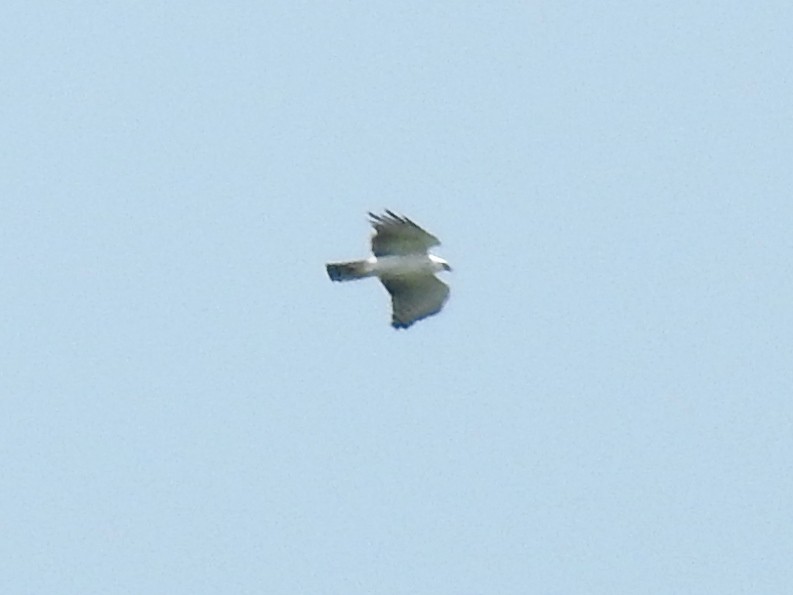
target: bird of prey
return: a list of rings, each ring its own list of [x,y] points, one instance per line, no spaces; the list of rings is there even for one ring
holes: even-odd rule
[[[327,273],[332,281],[347,281],[370,277],[378,277],[392,298],[392,326],[397,329],[405,329],[417,321],[438,313],[442,308],[449,295],[449,287],[435,276],[438,271],[452,271],[447,261],[427,252],[431,247],[439,245],[440,241],[406,217],[397,215],[387,209],[383,215],[369,214],[374,231],[371,241],[373,255],[365,260],[327,264]]]

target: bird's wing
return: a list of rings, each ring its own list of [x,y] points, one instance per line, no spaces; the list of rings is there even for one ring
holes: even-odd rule
[[[372,249],[375,256],[394,255],[425,254],[432,247],[440,244],[439,239],[430,234],[406,217],[399,216],[386,209],[385,215],[376,215],[370,212],[371,222],[375,230],[372,240]]]
[[[407,328],[415,322],[422,319],[438,313],[442,308],[449,295],[449,287],[433,275],[429,274],[420,274],[395,277],[380,278],[383,284],[392,297],[392,327],[397,328]]]

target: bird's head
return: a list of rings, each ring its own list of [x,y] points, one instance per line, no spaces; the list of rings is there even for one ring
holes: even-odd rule
[[[430,259],[433,261],[435,270],[439,272],[442,271],[447,271],[451,272],[452,269],[448,262],[444,259],[431,254]]]
[[[435,255],[430,254],[429,259],[435,272],[446,271],[450,271],[452,270],[448,262],[444,259]]]

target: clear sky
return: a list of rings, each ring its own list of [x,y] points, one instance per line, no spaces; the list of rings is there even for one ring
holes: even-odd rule
[[[781,594],[793,592],[793,9],[791,1],[310,2],[52,2],[9,1],[0,10],[0,201],[0,591],[5,595],[178,594]],[[451,261],[451,298],[443,312],[403,332],[390,329],[388,297],[377,281],[332,285],[323,263],[367,255],[367,210],[405,213],[444,241],[437,253]]]

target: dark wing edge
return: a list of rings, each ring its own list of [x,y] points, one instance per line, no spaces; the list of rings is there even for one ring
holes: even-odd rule
[[[381,281],[392,297],[392,319],[391,326],[397,329],[407,329],[414,323],[434,315],[440,312],[448,299],[450,291],[449,286],[433,275],[425,275],[397,279],[381,278]]]
[[[439,239],[422,228],[408,217],[398,215],[391,210],[385,209],[385,215],[378,215],[369,211],[370,221],[376,232],[372,239],[372,249],[375,256],[394,254],[405,254],[426,253],[430,247],[440,245]]]

